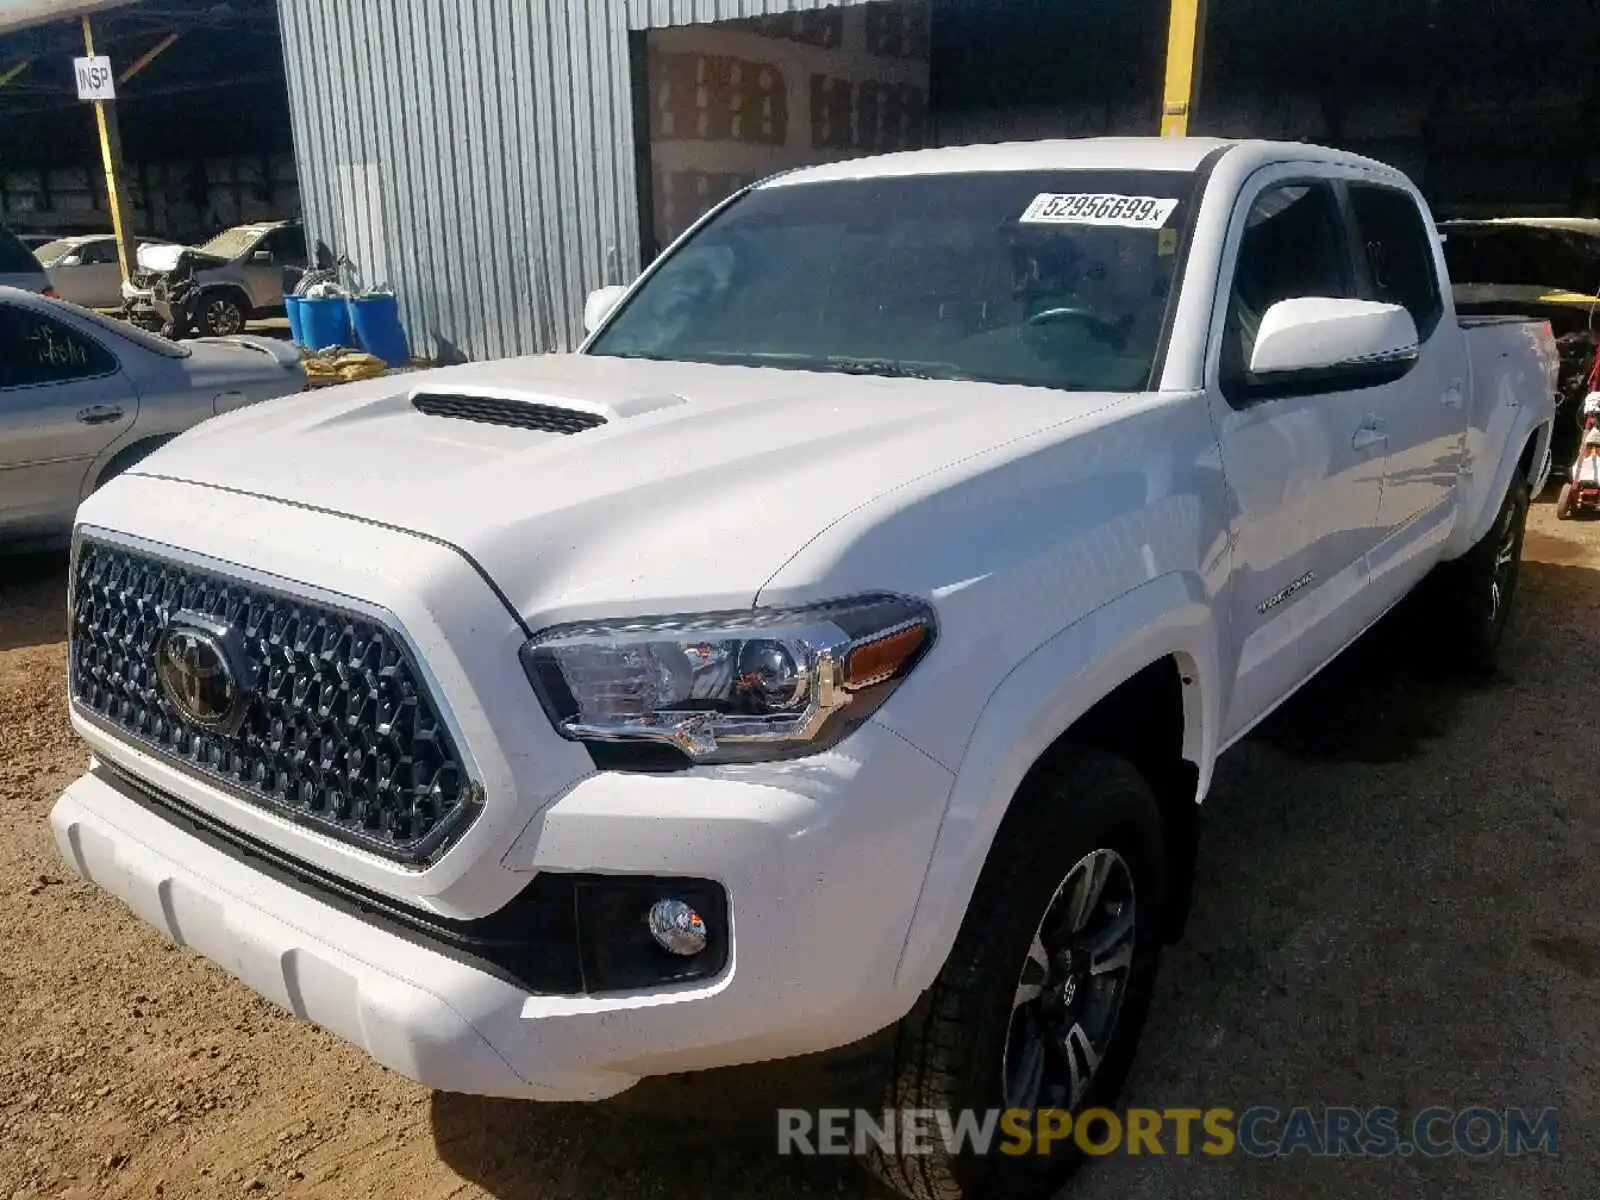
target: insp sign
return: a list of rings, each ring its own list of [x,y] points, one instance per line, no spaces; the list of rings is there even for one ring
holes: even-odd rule
[[[73,58],[78,99],[83,100],[115,100],[115,81],[110,60],[107,56]]]

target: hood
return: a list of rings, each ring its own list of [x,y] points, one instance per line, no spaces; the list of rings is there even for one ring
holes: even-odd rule
[[[529,623],[691,608],[745,607],[781,565],[838,518],[875,498],[943,467],[1073,420],[1107,404],[1107,397],[969,383],[916,381],[579,356],[545,356],[379,378],[270,402],[204,424],[141,463],[137,472],[254,493],[412,531],[454,545],[475,559]]]
[[[199,266],[213,266],[226,264],[229,260],[218,256],[206,253],[196,248],[177,244],[145,244],[136,249],[136,258],[139,268],[164,273],[176,269],[181,256],[186,253],[192,257]]]

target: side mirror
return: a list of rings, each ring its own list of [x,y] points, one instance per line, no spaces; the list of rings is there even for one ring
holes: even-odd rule
[[[251,254],[251,262],[258,264],[269,265],[274,262],[274,257],[270,251],[262,250],[257,250]]]
[[[1405,375],[1419,359],[1419,335],[1410,313],[1401,306],[1360,300],[1311,297],[1281,301],[1269,307],[1260,322],[1249,367],[1250,385],[1275,390],[1281,385],[1331,391],[1389,382]]]
[[[587,333],[593,333],[603,322],[629,290],[627,286],[613,285],[591,292],[586,300],[584,310],[584,324]]]

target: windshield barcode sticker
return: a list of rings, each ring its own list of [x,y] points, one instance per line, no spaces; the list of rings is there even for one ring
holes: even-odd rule
[[[1179,200],[1111,194],[1040,194],[1031,203],[1019,219],[1020,223],[1051,224],[1074,224],[1149,229],[1155,230],[1163,227],[1178,205]]]

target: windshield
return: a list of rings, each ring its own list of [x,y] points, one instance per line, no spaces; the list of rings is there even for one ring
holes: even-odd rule
[[[1183,222],[1194,184],[1190,173],[1058,171],[934,175],[768,186],[742,196],[656,269],[587,350],[589,354],[1032,385],[1077,390],[1141,390],[1147,387],[1166,316]]]
[[[263,237],[263,231],[253,227],[238,227],[220,233],[198,248],[205,253],[228,259],[236,259],[251,249]]]
[[[34,250],[35,257],[41,265],[47,267],[56,265],[57,261],[73,249],[75,245],[69,240],[56,240],[41,245]]]

